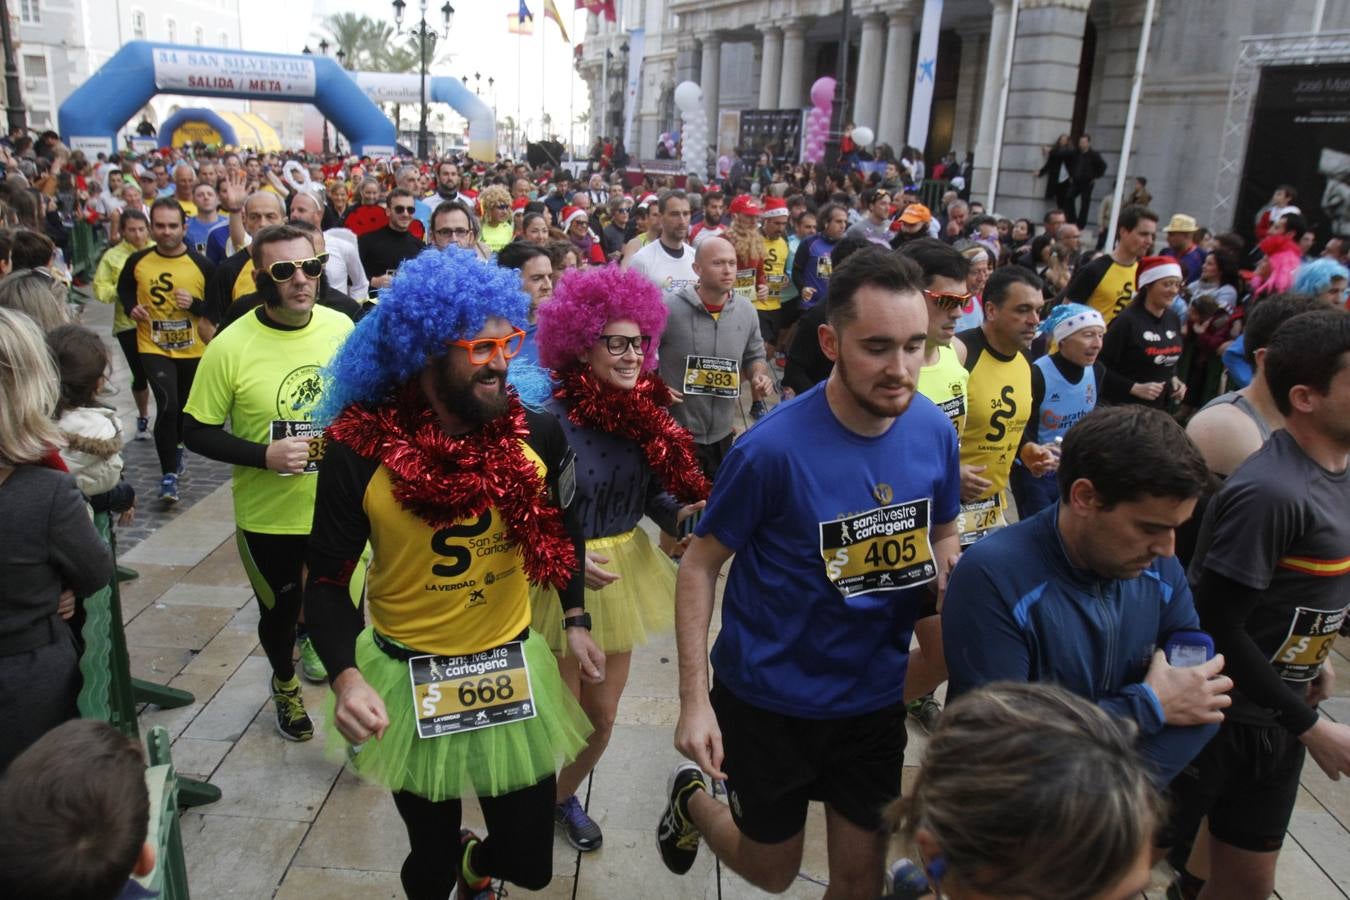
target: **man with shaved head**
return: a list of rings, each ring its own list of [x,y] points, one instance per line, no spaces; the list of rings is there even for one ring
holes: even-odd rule
[[[219,324],[230,304],[240,297],[254,292],[253,265],[248,246],[244,246],[217,266],[207,292],[206,316],[212,323]],[[243,204],[242,224],[248,239],[265,227],[282,224],[286,219],[284,200],[274,192],[259,190],[247,196]]]
[[[360,260],[356,235],[347,228],[333,228],[322,231],[327,246],[328,259],[325,265],[325,272],[330,286],[356,300],[364,300],[368,297],[369,283]],[[315,190],[300,190],[292,197],[289,221],[306,223],[317,229],[322,230],[323,202]]]
[[[724,237],[708,238],[696,250],[692,269],[697,281],[664,296],[670,315],[660,346],[660,373],[665,383],[683,395],[683,402],[672,407],[672,415],[693,435],[696,453],[708,477],[712,477],[732,444],[734,423],[739,420],[742,376],[750,380],[753,399],[764,399],[773,388],[754,305],[733,293],[737,264],[735,248]]]

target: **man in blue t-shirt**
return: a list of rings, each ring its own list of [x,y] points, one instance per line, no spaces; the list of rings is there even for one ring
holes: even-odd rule
[[[664,864],[679,875],[689,870],[702,837],[721,861],[756,886],[772,891],[784,891],[799,872],[809,800],[825,802],[829,834],[830,882],[849,896],[879,896],[885,849],[879,812],[899,794],[906,735],[904,698],[937,684],[905,684],[915,619],[930,614],[958,550],[956,526],[960,487],[957,435],[942,412],[915,389],[927,335],[927,313],[918,266],[875,247],[853,253],[833,274],[821,345],[836,366],[828,380],[770,414],[734,444],[721,469],[707,508],[680,566],[676,599],[681,709],[675,744],[692,761],[677,768],[657,835]],[[709,691],[707,637],[719,571],[735,553],[722,603],[722,627],[711,657],[715,680]],[[726,781],[731,806],[720,805],[707,790],[707,777]]]

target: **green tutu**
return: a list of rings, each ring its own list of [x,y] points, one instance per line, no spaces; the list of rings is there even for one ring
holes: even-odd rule
[[[610,558],[601,568],[619,575],[620,579],[599,590],[585,589],[585,605],[592,618],[592,637],[597,646],[606,653],[625,652],[646,643],[652,635],[672,631],[674,624],[674,600],[676,569],[674,562],[654,546],[640,527],[621,534],[586,541],[586,550]],[[562,623],[563,612],[557,592],[553,589],[531,586],[532,628],[544,638],[555,653],[568,654]]]
[[[356,640],[356,663],[363,677],[383,699],[390,723],[382,739],[372,738],[354,750],[334,727],[326,737],[329,757],[347,760],[357,775],[395,791],[407,791],[435,802],[471,794],[497,797],[536,784],[578,755],[592,729],[582,709],[564,685],[546,643],[532,631],[523,647],[537,714],[533,718],[465,732],[424,739],[417,735],[408,663],[388,656],[375,645],[370,627],[365,629]],[[334,697],[330,691],[325,707],[326,720],[333,723]]]

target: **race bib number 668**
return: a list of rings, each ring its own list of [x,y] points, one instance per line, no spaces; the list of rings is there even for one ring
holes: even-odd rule
[[[925,498],[891,505],[819,523],[821,552],[827,577],[845,598],[868,592],[910,588],[932,581],[937,576],[930,539],[930,501]]]

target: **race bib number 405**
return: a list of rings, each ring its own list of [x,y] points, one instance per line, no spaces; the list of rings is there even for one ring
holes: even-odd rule
[[[1317,676],[1324,661],[1330,654],[1339,630],[1347,614],[1346,608],[1331,612],[1301,607],[1294,610],[1288,635],[1270,660],[1281,678],[1287,681],[1302,682],[1311,681]]]
[[[415,716],[419,738],[431,738],[529,719],[536,715],[522,641],[514,641],[488,651],[458,656],[418,656],[408,660]]]
[[[868,592],[911,588],[934,580],[936,572],[930,540],[930,500],[921,499],[887,506],[825,522],[819,523],[821,552],[827,577],[845,598]]]
[[[683,392],[690,395],[726,398],[740,398],[740,374],[738,361],[734,359],[691,355],[686,357],[686,370]]]
[[[325,439],[322,426],[307,420],[273,420],[270,425],[271,442],[291,437],[302,437],[307,439],[309,444],[309,454],[303,474],[317,473],[325,448]]]

